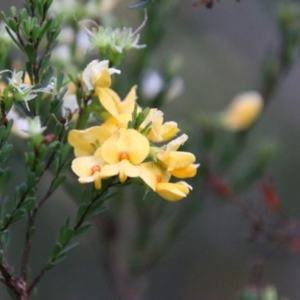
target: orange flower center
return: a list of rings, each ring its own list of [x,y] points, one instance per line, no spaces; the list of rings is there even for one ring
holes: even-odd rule
[[[157,181],[157,183],[160,183],[162,181],[162,177],[160,175],[156,175]]]
[[[126,159],[124,160],[130,160],[130,156],[128,152],[127,151],[123,151],[121,152],[120,152],[118,157],[119,161]]]
[[[97,172],[100,172],[101,170],[101,169],[100,165],[93,165],[95,166],[91,167],[91,175],[93,175]]]

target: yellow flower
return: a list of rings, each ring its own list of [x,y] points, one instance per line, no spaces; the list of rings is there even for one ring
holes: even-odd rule
[[[231,131],[235,131],[242,130],[246,129],[253,124],[260,114],[263,108],[263,101],[262,97],[259,93],[252,91],[254,92],[248,92],[237,95],[232,101],[229,106],[223,114],[222,117],[222,124],[224,128]]]
[[[76,157],[89,156],[93,155],[100,145],[111,136],[111,132],[105,128],[99,126],[95,126],[89,128],[85,130],[71,130],[68,136],[68,141],[70,145],[74,147],[74,152]]]
[[[110,115],[117,119],[120,119],[120,115],[123,114],[127,114],[131,115],[134,109],[136,98],[136,86],[133,86],[130,91],[126,97],[123,101],[121,101],[119,96],[112,90],[107,88],[97,88],[95,92],[97,94],[102,105],[108,112]]]
[[[121,74],[120,73],[120,71],[116,69],[112,68],[108,68],[109,66],[109,62],[108,60],[100,61],[100,62],[97,60],[93,60],[92,62],[87,65],[82,74],[82,80],[87,89],[90,90],[96,89],[98,87],[102,88],[106,88],[110,87],[111,83],[111,75],[115,73]]]
[[[197,172],[197,168],[199,167],[199,164],[190,164],[183,168],[178,168],[170,171],[170,174],[175,177],[180,178],[188,178],[193,177],[195,176]]]
[[[194,163],[196,159],[194,155],[191,153],[187,152],[177,151],[177,150],[180,146],[182,144],[187,140],[187,135],[183,135],[167,144],[167,146],[165,150],[161,150],[156,153],[157,158],[169,172],[179,169],[193,168],[190,165]],[[188,176],[183,176],[186,177],[190,177]],[[187,172],[190,173],[190,171]]]
[[[104,162],[101,158],[96,159],[92,156],[85,156],[83,157],[79,157],[74,159],[72,163],[72,169],[77,176],[79,176],[79,177],[78,181],[83,184],[85,183],[94,182],[95,188],[100,190],[101,186],[102,180],[101,170],[103,166]]]
[[[149,122],[151,122],[151,129],[147,137],[151,141],[155,142],[159,142],[166,141],[174,137],[179,131],[178,127],[176,122],[169,122],[163,123],[163,112],[159,110],[155,109],[151,109],[142,124],[141,124],[139,129],[141,130],[146,127]]]
[[[132,119],[132,115],[130,114],[120,114],[118,119],[117,119],[113,117],[109,117],[101,126],[101,127],[105,128],[111,132],[113,132],[112,133],[121,128],[127,128],[128,122]]]
[[[185,197],[190,192],[188,191],[193,188],[185,182],[181,181],[176,183],[171,183],[169,182],[171,175],[170,173],[166,171],[163,167],[153,162],[146,162],[141,165],[140,170],[140,176],[145,183],[158,194],[163,198],[169,201],[178,201]]]
[[[139,166],[145,159],[149,153],[150,148],[148,140],[141,134],[137,131],[133,129],[127,129],[121,128],[114,133],[110,138],[105,141],[101,147],[96,151],[94,156],[96,159],[101,158],[105,161],[106,165],[103,167],[102,172],[103,176],[108,177],[113,176],[119,174],[119,178],[122,183],[129,177],[139,177]]]

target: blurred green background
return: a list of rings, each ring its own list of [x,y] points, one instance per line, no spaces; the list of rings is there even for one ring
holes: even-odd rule
[[[167,20],[167,29],[165,39],[157,52],[157,65],[170,51],[182,56],[184,62],[183,75],[185,82],[185,90],[182,96],[171,103],[167,103],[163,109],[166,120],[175,120],[183,130],[196,134],[199,129],[199,113],[222,110],[238,92],[259,87],[261,63],[271,50],[278,45],[276,26],[274,19],[275,4],[284,1],[266,0],[242,0],[239,4],[232,0],[223,0],[210,10],[203,7],[193,8],[191,0],[182,0],[181,7],[174,18]],[[225,202],[207,196],[198,215],[188,226],[163,262],[151,272],[147,300],[232,300],[249,281],[251,269],[251,264],[271,249],[269,245],[249,243],[249,224],[237,207]],[[272,176],[279,192],[284,210],[287,214],[296,218],[300,217],[300,166],[299,151],[300,147],[299,88],[300,66],[297,62],[286,79],[281,83],[278,92],[250,135],[248,143],[249,148],[256,138],[276,140],[280,146],[278,155],[268,173]],[[80,241],[82,245],[71,253],[65,261],[46,275],[39,287],[40,300],[72,300],[89,299],[118,300],[107,276],[102,270],[99,258],[101,248],[95,231]],[[38,219],[44,228],[43,235],[37,233],[35,251],[30,260],[34,263],[34,270],[42,266],[55,239],[55,231],[67,216],[75,212],[75,205],[66,193],[62,190],[44,208],[43,213]],[[278,288],[279,294],[294,300],[300,299],[300,255],[280,249],[266,263],[264,278],[266,284],[273,284]],[[135,12],[127,10],[127,5],[133,1],[122,0],[118,11],[127,26],[134,24]],[[15,227],[18,238],[11,241],[15,257],[12,261],[17,260],[23,235],[17,233],[23,224]],[[6,10],[8,6],[18,5],[19,1],[9,1],[1,0],[1,9]],[[193,180],[194,189],[189,198],[197,201],[197,181]],[[3,286],[0,286],[0,300],[9,299]],[[190,140],[189,145],[195,153],[198,147]],[[247,147],[242,159],[246,162],[249,154]],[[255,191],[245,197],[261,197]],[[16,156],[14,168],[18,168],[18,160]]]

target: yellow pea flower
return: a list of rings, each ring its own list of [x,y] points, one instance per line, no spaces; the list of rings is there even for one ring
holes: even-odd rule
[[[119,96],[112,90],[108,88],[97,88],[95,92],[99,98],[99,100],[104,108],[107,110],[110,115],[117,119],[118,119],[120,118],[119,114],[129,114],[129,115],[133,112],[137,97],[136,94],[136,86],[135,86],[131,88],[131,89],[124,100],[122,102]]]
[[[101,61],[99,62],[98,60],[94,60],[90,63],[89,63],[82,73],[82,81],[87,90],[92,90],[97,88],[98,87],[102,88],[106,88],[110,87],[111,83],[111,75],[115,73],[121,74],[120,70],[118,70],[113,68],[109,68],[109,61],[107,60]]]
[[[141,130],[146,127],[148,123],[151,122],[151,129],[147,137],[151,141],[156,142],[160,142],[169,140],[175,136],[179,131],[179,129],[176,122],[169,122],[163,123],[163,112],[159,110],[155,109],[150,109],[150,110],[147,116],[141,125],[139,129]]]
[[[180,178],[188,178],[193,177],[195,176],[197,172],[197,168],[199,167],[199,164],[189,164],[189,165],[183,168],[178,168],[170,171],[170,174],[175,177]]]
[[[193,188],[185,182],[181,181],[176,183],[171,183],[169,182],[171,175],[170,173],[166,171],[163,167],[153,162],[148,162],[141,164],[140,171],[140,176],[145,183],[153,190],[163,198],[169,201],[178,201],[185,197],[190,192],[188,191]]]
[[[102,177],[101,173],[104,163],[104,161],[100,158],[96,159],[92,156],[82,156],[84,157],[79,157],[74,159],[71,167],[74,173],[79,177],[78,181],[83,184],[85,183],[94,182],[95,187],[96,189],[100,189],[101,187],[103,175]]]
[[[169,172],[173,171],[177,169],[184,169],[186,168],[195,162],[196,158],[195,157],[192,153],[187,152],[177,151],[177,150],[180,146],[182,144],[187,140],[187,135],[183,135],[167,144],[166,149],[164,150],[159,150],[156,154],[157,159],[164,165]]]
[[[258,92],[252,91],[253,92],[248,92],[237,95],[232,101],[229,106],[225,111],[222,116],[222,126],[226,129],[231,131],[235,131],[242,130],[246,129],[253,124],[260,114],[263,108],[263,98]]]
[[[149,153],[150,149],[149,141],[140,133],[133,129],[129,129],[121,128],[114,133],[110,138],[105,141],[101,147],[96,151],[94,155],[96,159],[101,158],[105,161],[106,165],[103,167],[102,172],[103,176],[108,177],[113,176],[119,174],[119,178],[122,183],[126,181],[127,177],[138,177],[140,171],[139,166],[145,159]]]
[[[68,141],[70,145],[74,147],[74,152],[76,157],[89,156],[93,155],[100,145],[101,145],[111,136],[111,132],[106,128],[99,126],[95,126],[84,130],[71,130],[68,136]]]

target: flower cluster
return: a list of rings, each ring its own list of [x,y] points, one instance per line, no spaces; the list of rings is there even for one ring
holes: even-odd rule
[[[195,162],[195,156],[188,152],[178,151],[179,147],[189,138],[184,134],[174,139],[179,130],[176,122],[164,122],[162,111],[155,109],[148,109],[142,110],[137,104],[136,86],[132,87],[125,99],[121,100],[118,94],[110,88],[112,73],[120,73],[115,69],[109,69],[107,62],[100,62],[94,61],[88,65],[81,76],[82,85],[93,92],[98,99],[105,111],[102,124],[82,130],[71,130],[67,139],[74,148],[75,158],[72,163],[72,169],[79,178],[80,183],[94,182],[95,188],[100,190],[102,183],[102,179],[117,176],[122,184],[129,178],[138,178],[147,186],[165,199],[171,201],[178,201],[187,195],[192,187],[183,181],[174,183],[170,182],[171,177],[186,178],[195,176],[198,165]]]

